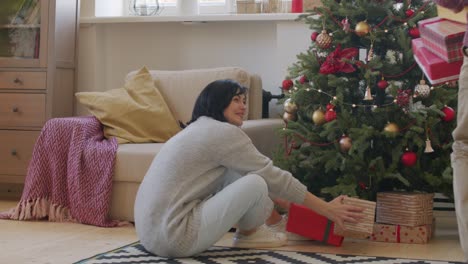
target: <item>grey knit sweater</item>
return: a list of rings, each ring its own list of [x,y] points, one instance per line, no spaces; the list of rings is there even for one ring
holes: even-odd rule
[[[250,174],[257,174],[264,178],[268,186],[270,194],[297,203],[303,203],[306,193],[306,187],[296,179],[288,172],[275,167],[270,159],[260,153],[255,147],[248,136],[238,127],[225,122],[221,122],[207,117],[201,117],[169,140],[164,145],[153,161],[138,191],[135,203],[135,222],[137,235],[146,249],[157,255],[177,257],[184,256],[191,248],[196,239],[200,222],[200,209],[203,202],[216,192],[216,188],[225,172],[229,168],[243,175]]]

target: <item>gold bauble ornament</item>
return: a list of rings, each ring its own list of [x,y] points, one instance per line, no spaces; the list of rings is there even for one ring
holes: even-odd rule
[[[384,128],[384,131],[392,133],[397,133],[399,132],[399,128],[397,124],[389,122]]]
[[[344,136],[340,139],[339,144],[340,146],[340,150],[344,153],[348,152],[349,150],[352,146],[352,140],[348,136]]]
[[[292,113],[284,112],[283,116],[283,120],[287,122],[290,121],[296,121],[297,119],[297,117],[295,113]]]
[[[325,49],[329,48],[332,42],[332,38],[329,35],[325,29],[317,36],[316,40],[317,46],[323,49]]]
[[[362,22],[357,23],[355,29],[355,33],[359,36],[361,37],[364,36],[370,32],[370,28],[369,24],[365,21],[360,21]]]
[[[312,117],[313,122],[317,125],[321,125],[325,123],[326,122],[325,117],[325,111],[324,111],[321,109],[317,109],[317,110],[313,112]]]
[[[287,98],[289,99],[286,99],[283,105],[285,111],[289,113],[293,113],[293,114],[297,112],[298,108],[296,104],[296,103],[293,102],[291,98]]]

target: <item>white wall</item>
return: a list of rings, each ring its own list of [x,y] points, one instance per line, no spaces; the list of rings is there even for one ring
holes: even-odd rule
[[[282,91],[278,88],[287,73],[287,69],[296,59],[297,53],[307,50],[310,39],[310,31],[304,23],[292,21],[217,21],[204,23],[187,24],[179,22],[143,22],[83,24],[80,29],[77,91],[103,91],[115,88],[121,87],[126,73],[145,65],[152,69],[167,70],[177,70],[226,66],[239,66],[262,77],[264,89],[278,95]],[[277,117],[282,110],[273,100],[270,104],[270,117]],[[76,114],[82,114],[86,113],[83,107],[77,104]]]

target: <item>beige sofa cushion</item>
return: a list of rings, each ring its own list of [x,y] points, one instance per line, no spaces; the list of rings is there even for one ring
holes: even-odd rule
[[[117,149],[115,166],[114,171],[114,176],[113,181],[134,182],[140,183],[143,179],[154,158],[160,150],[165,143],[143,143],[141,144],[120,144]]]
[[[114,173],[114,182],[135,182],[140,183],[143,179],[152,162],[164,144],[165,143],[144,143],[142,144],[119,144],[117,152]],[[258,120],[246,120],[241,128],[252,140],[259,151],[268,157],[272,157],[273,153],[281,142],[281,138],[279,136],[271,135],[265,135],[265,130],[272,134],[275,129],[279,129],[283,124],[282,119],[260,119]]]
[[[97,117],[104,126],[104,134],[106,138],[115,137],[119,143],[125,143],[132,142],[136,143],[151,142],[164,142],[181,130],[178,123],[170,111],[164,99],[155,85],[151,76],[147,68],[143,67],[134,75],[126,81],[124,87],[103,92],[86,92],[76,93],[77,100],[87,107],[92,114]]]
[[[238,82],[243,86],[250,88],[250,74],[241,68],[235,67],[219,67],[221,68],[209,69],[202,69],[179,71],[165,71],[151,70],[150,72],[154,80],[155,84],[159,89],[168,104],[171,111],[174,115],[176,119],[185,123],[190,120],[193,109],[193,107],[197,97],[206,85],[213,81],[221,79],[232,79]],[[132,71],[127,75],[126,79],[132,78],[135,75],[136,71]],[[248,115],[248,109],[244,118],[247,119]],[[249,100],[249,95],[246,99]]]

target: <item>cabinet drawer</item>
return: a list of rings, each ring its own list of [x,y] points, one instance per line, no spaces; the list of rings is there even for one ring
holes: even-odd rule
[[[31,158],[34,145],[41,131],[24,131],[0,130],[0,175],[15,175],[22,176],[26,175],[28,165]]]
[[[45,94],[25,94],[3,93],[0,96],[0,127],[6,128],[21,127],[42,127],[45,121],[45,105],[46,101]]]
[[[0,89],[46,89],[46,72],[0,72]]]

